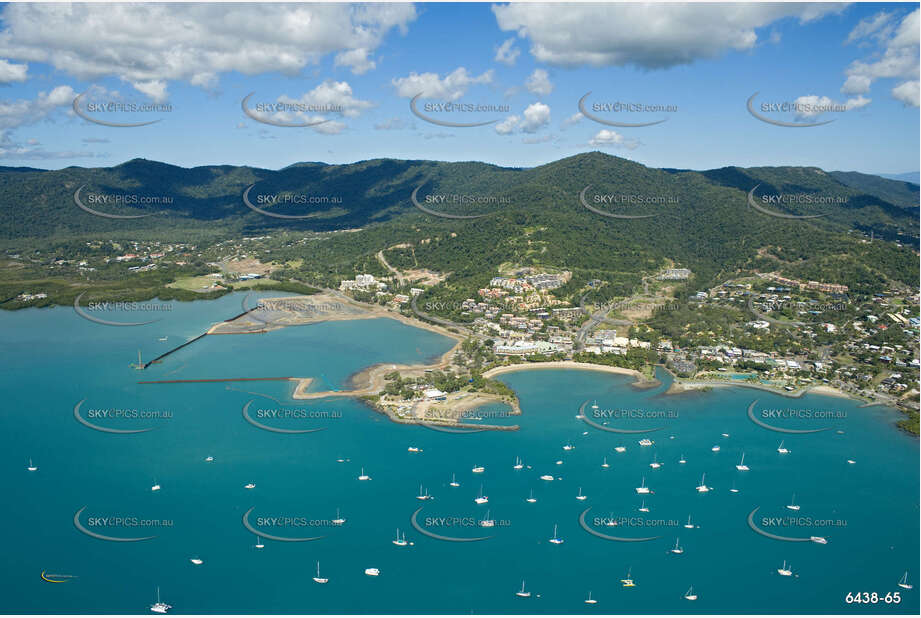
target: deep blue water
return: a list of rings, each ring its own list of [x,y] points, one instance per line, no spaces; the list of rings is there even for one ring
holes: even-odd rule
[[[742,386],[681,395],[632,388],[627,377],[592,371],[542,370],[501,375],[521,396],[520,431],[453,434],[395,424],[357,401],[341,398],[300,403],[290,400],[291,382],[255,382],[140,385],[138,380],[291,376],[315,376],[315,388],[342,389],[349,375],[376,362],[419,362],[442,354],[453,343],[442,336],[385,319],[325,323],[256,335],[208,336],[140,373],[131,368],[139,347],[146,360],[240,311],[240,294],[213,301],[175,304],[156,325],[116,328],[84,321],[67,308],[0,313],[0,372],[4,392],[0,460],[4,474],[4,552],[0,553],[4,613],[145,613],[159,586],[176,613],[918,613],[918,594],[895,586],[905,569],[918,585],[918,441],[895,430],[898,412],[828,397],[787,398]],[[616,434],[592,427],[575,416],[585,401],[596,401],[602,410],[663,411],[649,434]],[[837,520],[835,526],[764,524],[774,533],[793,537],[825,535],[829,544],[783,542],[757,535],[745,520],[756,506],[761,517],[784,517],[793,492],[804,518]],[[835,420],[770,420],[777,426],[800,429],[833,426],[833,430],[807,435],[780,434],[755,425],[745,412],[755,398],[757,408],[838,411]],[[92,419],[106,428],[155,430],[126,436],[94,431],[73,419],[74,404],[85,399],[80,414],[107,408],[168,411],[169,419]],[[241,408],[252,399],[251,414],[262,408],[327,412],[327,418],[262,420],[281,429],[323,428],[322,432],[288,435],[262,430],[244,421]],[[251,523],[262,517],[291,518],[293,523],[259,528],[278,536],[324,536],[321,540],[297,543],[267,540],[260,551],[241,518],[252,507]],[[588,517],[641,517],[618,527],[596,526],[603,534],[662,537],[633,544],[602,539],[583,531],[577,517],[590,506]],[[846,593],[900,591],[901,605],[845,605]],[[459,537],[494,535],[485,541],[457,543],[426,537],[410,526],[410,515],[421,506],[418,522],[428,531]],[[72,522],[82,506],[81,526],[109,536],[157,536],[142,542],[108,542],[85,535]],[[164,520],[161,527],[100,524],[102,516]],[[651,428],[650,419],[608,419],[606,428]],[[649,514],[638,513],[641,497],[634,492],[643,477],[655,493],[646,498]],[[502,525],[491,529],[465,525],[488,511]],[[307,520],[332,519],[340,508],[345,525],[298,525]],[[65,584],[46,583],[41,572],[78,576]],[[399,527],[413,545],[400,548],[390,543]],[[797,577],[780,577],[775,571],[787,559]],[[624,589],[619,581],[630,568],[638,586]],[[428,503],[415,499],[421,482],[435,498]],[[317,559],[329,584],[312,582]],[[436,525],[432,517],[458,518],[454,526]],[[490,503],[473,504],[482,483]],[[691,584],[700,598],[692,603],[682,597]],[[712,492],[695,492],[703,472]],[[515,597],[524,578],[532,598]],[[735,470],[743,449],[750,472]],[[564,544],[549,544],[555,523]],[[370,566],[382,570],[377,579],[362,574]],[[685,552],[669,555],[677,536]],[[653,447],[636,444],[645,435],[656,441]],[[689,513],[699,529],[683,529]],[[357,481],[362,465],[373,480]],[[665,464],[656,471],[648,466],[654,457]],[[584,605],[589,589],[599,604]],[[791,453],[777,454],[781,438]],[[133,319],[107,311],[106,319]],[[516,455],[527,467],[513,470]],[[448,486],[453,472],[462,486]],[[537,503],[524,502],[533,488]],[[30,457],[40,469],[25,470]],[[542,473],[561,480],[540,481]]]

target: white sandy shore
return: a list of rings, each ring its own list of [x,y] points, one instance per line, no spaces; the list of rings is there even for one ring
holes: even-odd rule
[[[545,362],[540,362],[520,363],[494,368],[487,371],[482,374],[484,378],[490,378],[502,374],[524,370],[541,369],[572,369],[598,371],[623,375],[630,375],[636,377],[638,381],[647,381],[647,377],[640,372],[632,369],[612,366],[584,363],[573,361],[549,361]]]

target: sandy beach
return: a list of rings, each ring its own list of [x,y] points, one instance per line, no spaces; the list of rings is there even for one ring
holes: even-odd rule
[[[545,369],[570,369],[596,371],[622,375],[629,375],[636,378],[634,385],[641,385],[645,386],[658,384],[658,381],[649,381],[645,375],[636,370],[613,366],[584,363],[573,361],[548,361],[546,362],[533,362],[519,363],[493,368],[483,373],[483,378],[492,378],[502,374],[524,370]]]

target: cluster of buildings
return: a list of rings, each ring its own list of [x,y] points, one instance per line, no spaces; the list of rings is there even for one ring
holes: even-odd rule
[[[370,274],[358,274],[354,280],[342,280],[340,284],[339,289],[343,291],[348,291],[352,290],[365,291],[378,290],[382,291],[387,289],[387,284],[381,281],[376,280],[374,276]]]
[[[25,292],[20,294],[16,298],[16,300],[22,302],[30,302],[36,300],[47,298],[47,293],[38,293],[34,294]]]
[[[525,269],[525,272],[532,273],[519,277],[495,277],[490,281],[489,288],[501,288],[519,294],[534,291],[538,291],[542,290],[547,291],[559,288],[570,280],[572,275],[570,271],[564,271],[560,273],[534,273],[532,269]]]

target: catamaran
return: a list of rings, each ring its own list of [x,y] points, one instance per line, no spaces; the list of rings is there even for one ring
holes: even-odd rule
[[[792,576],[792,571],[787,565],[786,561],[784,559],[783,565],[781,568],[777,569],[778,574],[782,576]]]
[[[365,474],[363,467],[362,466],[359,477],[358,478],[359,481],[365,481],[372,480],[370,476]]]
[[[549,539],[549,542],[553,544],[561,544],[565,541],[558,537],[558,526],[555,524],[554,526],[553,537]]]
[[[596,604],[598,600],[593,599],[591,591],[589,591],[588,596],[588,598],[583,601],[587,604]]]
[[[452,473],[452,481],[448,484],[452,487],[459,487],[460,485],[456,480],[456,475]]]
[[[680,539],[676,538],[676,542],[674,547],[670,550],[670,553],[677,554],[681,554],[685,551],[679,545],[679,540]]]
[[[795,497],[795,492],[792,497],[790,505],[786,505],[786,508],[793,511],[799,511],[800,509],[800,505],[796,504]]]
[[[641,486],[636,488],[635,490],[637,494],[647,494],[651,493],[649,488],[645,486],[645,477],[642,478]]]
[[[587,496],[585,496],[582,492],[581,486],[580,488],[579,486],[578,496],[577,494],[576,499],[582,501],[586,500]]]
[[[476,504],[483,504],[488,503],[488,497],[483,494],[483,486],[481,485],[478,497],[474,500]]]
[[[711,488],[706,485],[705,482],[705,472],[702,476],[701,480],[700,485],[696,487],[697,491],[701,493],[709,492]]]
[[[29,460],[29,464],[27,468],[28,471],[32,472],[37,471],[38,467],[33,464],[33,462],[31,458]]]
[[[783,439],[777,449],[777,452],[781,454],[787,454],[791,451],[784,447],[784,442]]]
[[[662,465],[661,463],[657,461],[657,457],[655,453],[654,454],[653,461],[648,465],[653,469],[657,469],[661,467]]]
[[[748,466],[744,464],[744,454],[745,456],[744,450],[741,457],[740,463],[736,465],[737,470],[742,471],[746,471],[750,470]]]
[[[522,583],[521,590],[515,593],[518,597],[524,598],[528,598],[531,596],[531,592],[525,590],[525,582],[523,579]]]
[[[478,523],[482,527],[495,527],[495,520],[490,519],[489,515],[490,511],[488,509],[485,518]]]
[[[341,525],[345,523],[346,519],[341,517],[340,510],[341,509],[337,508],[337,513],[336,518],[331,522],[335,525]]]
[[[912,589],[913,585],[908,583],[908,571],[906,571],[903,576],[898,583],[898,586],[904,589]]]
[[[430,496],[427,489],[423,491],[423,485],[420,483],[419,494],[415,497],[419,500],[423,500],[423,501],[432,499],[432,496]]]
[[[534,497],[533,492],[533,488],[532,490],[531,488],[529,497],[526,500],[526,502],[530,503],[534,503],[538,500]]]
[[[313,581],[317,583],[324,584],[328,583],[328,578],[321,577],[320,572],[320,565],[318,560],[317,563],[317,573],[315,577],[313,577]]]
[[[399,528],[396,531],[396,538],[392,542],[394,545],[402,547],[407,545],[407,541],[405,539],[405,532],[401,538]]]
[[[690,601],[694,601],[697,600],[698,596],[693,591],[693,586],[691,586],[686,593],[685,592],[684,598]]]
[[[522,469],[523,468],[523,464],[520,458],[521,457],[516,457],[516,461],[514,465],[513,464],[513,469],[518,470]]]
[[[632,574],[632,567],[630,567],[627,574],[626,578],[620,580],[624,587],[633,587],[636,585],[634,581],[631,576]]]
[[[150,606],[150,611],[155,613],[166,614],[172,606],[160,601],[160,590],[157,586],[157,602]]]

